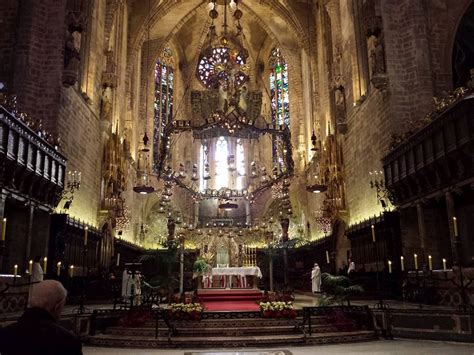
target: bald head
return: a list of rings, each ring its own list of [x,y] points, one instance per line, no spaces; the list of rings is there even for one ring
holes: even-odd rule
[[[53,280],[46,280],[36,284],[33,287],[32,293],[30,301],[30,307],[34,307],[43,309],[49,312],[55,319],[59,319],[64,305],[66,300],[67,292],[60,282]]]

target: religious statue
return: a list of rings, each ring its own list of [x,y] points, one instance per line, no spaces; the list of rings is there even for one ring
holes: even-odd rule
[[[347,272],[348,276],[349,275],[353,272],[355,272],[355,265],[354,261],[353,261],[349,259],[349,264]]]
[[[247,104],[248,90],[246,86],[244,85],[240,90],[239,100],[238,103],[238,107],[244,112],[248,111],[247,110]]]
[[[313,293],[317,293],[321,292],[321,271],[319,266],[316,262],[311,272],[312,287],[312,291]]]
[[[346,103],[345,98],[344,87],[340,86],[339,86],[335,89],[334,93],[335,105],[335,113],[336,123],[338,126],[340,132],[342,133],[346,133],[347,129],[346,114]]]
[[[218,111],[225,113],[227,111],[228,103],[228,94],[225,84],[221,83],[219,86],[219,96],[218,107]]]
[[[373,34],[368,37],[367,41],[367,45],[369,66],[369,73],[371,78],[381,74],[385,74],[385,66],[384,51],[382,42],[380,38],[374,34]]]
[[[81,33],[76,30],[71,31],[67,29],[66,34],[66,39],[64,55],[64,61],[63,84],[69,86],[74,85],[78,79],[80,62],[80,53]]]
[[[100,115],[101,119],[105,121],[110,122],[112,121],[112,91],[111,87],[108,86],[103,89],[101,102]]]

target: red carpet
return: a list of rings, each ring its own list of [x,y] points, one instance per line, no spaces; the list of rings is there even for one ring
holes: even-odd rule
[[[232,290],[207,289],[198,291],[198,296],[206,311],[259,311],[260,309],[257,302],[262,298],[262,292],[258,290]]]

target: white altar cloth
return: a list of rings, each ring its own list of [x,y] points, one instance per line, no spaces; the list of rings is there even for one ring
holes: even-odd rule
[[[248,276],[246,275],[254,276],[258,276],[256,277],[262,278],[262,274],[260,268],[258,267],[214,267],[211,272],[212,276],[230,275],[243,276]]]

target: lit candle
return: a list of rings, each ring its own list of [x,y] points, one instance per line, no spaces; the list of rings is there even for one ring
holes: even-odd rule
[[[120,264],[120,253],[117,254],[117,259],[116,266],[119,266]]]
[[[1,240],[4,241],[5,241],[6,235],[6,230],[7,218],[3,218],[2,227],[2,233]]]
[[[445,258],[442,259],[443,265],[443,270],[446,271],[447,271],[446,260]]]
[[[371,225],[372,239],[372,240],[375,244],[376,241],[375,232],[375,226],[373,225]]]
[[[389,273],[392,273],[392,264],[391,260],[388,260],[388,265]]]
[[[401,271],[404,271],[405,267],[404,264],[404,257],[402,256],[400,256],[401,267]]]
[[[418,261],[417,257],[418,258],[417,254],[414,254],[414,259],[415,269],[418,270]]]
[[[457,218],[455,217],[453,217],[453,221],[454,233],[454,237],[458,237],[458,233]]]
[[[33,260],[29,260],[29,264],[28,269],[30,276],[32,273]]]
[[[69,271],[71,272],[69,272],[71,279],[74,275],[74,265],[70,265]]]
[[[14,266],[14,278],[16,278],[18,273],[18,266],[16,263]]]
[[[84,236],[84,246],[87,246],[88,240],[88,227],[85,227]]]
[[[433,269],[432,262],[432,256],[430,255],[428,256],[429,266],[429,270],[432,270]]]
[[[326,259],[328,265],[330,262],[329,253],[327,249],[326,252]]]
[[[61,263],[60,260],[57,264],[57,276],[60,276],[61,267]]]
[[[44,273],[46,273],[47,267],[47,257],[44,257],[43,261],[44,263],[43,262],[44,267],[43,268]]]

